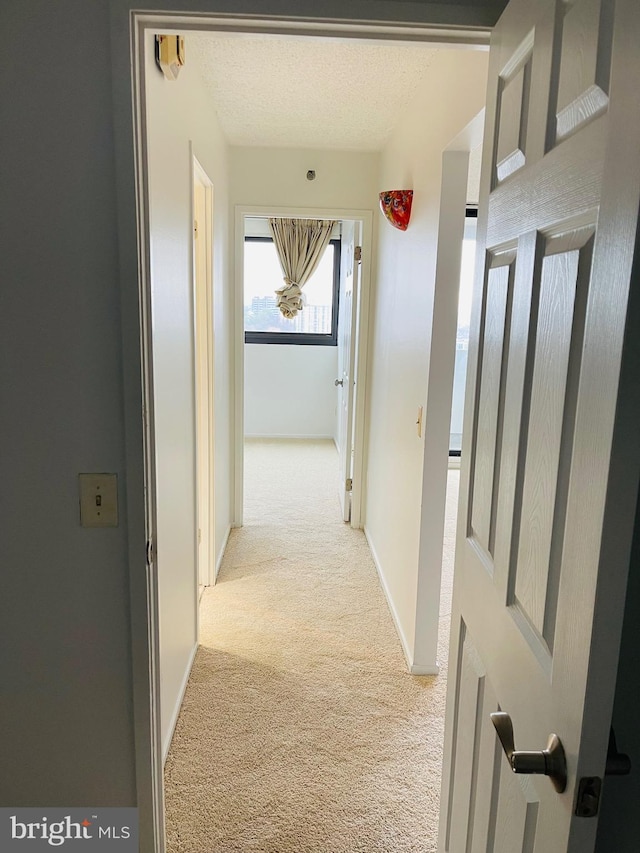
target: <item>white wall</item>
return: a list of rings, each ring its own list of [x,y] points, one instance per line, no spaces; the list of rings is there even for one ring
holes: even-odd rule
[[[337,391],[333,383],[337,375],[337,346],[307,346],[246,344],[244,349],[245,357],[245,437],[283,437],[334,438]]]
[[[380,155],[368,152],[234,147],[230,149],[231,157],[231,195],[233,204],[248,207],[299,207],[321,211],[325,209],[370,210],[377,206],[376,184]],[[333,382],[337,377],[337,347],[245,345],[245,435],[298,435],[335,437],[337,392]],[[316,170],[316,179],[308,182],[306,175],[309,169]],[[289,372],[286,385],[279,379],[285,369]]]
[[[213,183],[214,330],[215,490],[215,555],[220,553],[231,521],[231,378],[230,329],[231,310],[228,273],[228,234],[227,147],[195,64],[186,63],[176,81],[167,81],[155,65],[152,33],[147,35],[147,119],[148,123],[154,379],[157,481],[157,558],[159,589],[160,627],[161,720],[163,747],[167,750],[197,639],[196,517],[193,349],[191,160],[189,144]],[[185,47],[188,54],[188,34]]]
[[[434,60],[427,81],[414,98],[382,155],[379,190],[406,188],[414,190],[412,220],[406,233],[382,223],[378,233],[378,277],[374,295],[372,342],[370,346],[370,376],[368,466],[366,500],[366,530],[409,662],[416,670],[433,668],[435,661],[421,659],[416,648],[416,628],[424,450],[424,439],[417,436],[416,422],[418,406],[426,406],[433,321],[434,294],[443,149],[484,105],[488,53],[471,51],[441,51]]]
[[[230,148],[231,177],[231,198],[234,205],[276,206],[371,209],[377,205],[376,186],[379,157],[378,153],[345,151],[235,147]],[[316,179],[308,182],[306,174],[309,169],[316,170]]]

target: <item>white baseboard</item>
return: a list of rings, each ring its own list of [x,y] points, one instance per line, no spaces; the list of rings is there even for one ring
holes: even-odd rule
[[[439,675],[440,668],[437,664],[429,666],[421,666],[415,664],[411,666],[410,671],[412,675],[421,676],[435,676]]]
[[[228,525],[218,557],[216,563],[215,567],[213,583],[215,584],[216,580],[217,580],[221,565],[225,552],[229,537],[231,529],[231,525]]]
[[[410,651],[409,645],[403,630],[383,573],[382,568],[368,529],[365,524],[364,533],[372,555],[373,561],[377,571],[378,577],[386,599],[389,610],[391,615],[399,638],[409,671],[411,672],[412,666],[412,655]]]
[[[245,440],[258,439],[305,440],[328,440],[335,441],[333,434],[277,434],[271,433],[269,434],[245,434]]]
[[[177,701],[172,714],[169,728],[164,738],[162,755],[163,767],[166,760],[171,744],[179,714],[184,698],[188,681],[198,647],[198,643],[196,642],[191,652],[183,678]]]

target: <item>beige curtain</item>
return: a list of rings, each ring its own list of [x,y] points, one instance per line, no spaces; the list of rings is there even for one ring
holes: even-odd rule
[[[284,278],[284,286],[276,291],[277,304],[282,314],[292,320],[303,307],[302,288],[316,269],[329,242],[334,222],[325,220],[270,218],[269,223]]]

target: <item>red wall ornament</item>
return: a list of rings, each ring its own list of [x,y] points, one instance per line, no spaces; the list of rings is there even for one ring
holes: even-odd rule
[[[395,190],[381,192],[379,195],[381,211],[393,226],[403,231],[407,229],[409,223],[411,212],[413,194],[413,190]]]

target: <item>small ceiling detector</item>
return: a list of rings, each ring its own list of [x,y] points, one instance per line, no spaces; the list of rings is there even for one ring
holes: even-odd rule
[[[162,71],[167,79],[173,81],[177,79],[180,69],[185,63],[185,50],[184,37],[179,35],[156,35],[155,39],[156,45],[156,63]]]
[[[315,170],[308,170],[306,174],[307,180],[311,181],[315,180],[316,176],[316,174]]]

